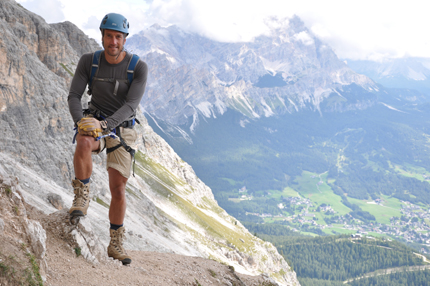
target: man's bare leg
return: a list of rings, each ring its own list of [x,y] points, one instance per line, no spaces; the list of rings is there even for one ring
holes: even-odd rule
[[[84,180],[90,178],[92,171],[92,155],[91,157],[92,152],[98,150],[100,147],[100,141],[96,141],[93,137],[89,136],[85,136],[78,134],[76,138],[77,143],[76,147],[73,161],[74,165],[75,177],[80,180]]]
[[[109,185],[111,193],[111,198],[112,196],[109,212],[109,217],[110,223],[117,225],[123,225],[126,209],[126,198],[125,194],[126,184],[128,179],[122,176],[120,172],[112,168],[108,168],[109,180]]]

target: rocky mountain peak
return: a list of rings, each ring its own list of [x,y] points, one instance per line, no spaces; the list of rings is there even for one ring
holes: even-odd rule
[[[343,62],[339,60],[331,48],[315,37],[297,16],[290,19],[269,18],[266,22],[271,32],[266,35],[262,35],[249,42],[231,43],[218,42],[192,33],[187,33],[174,26],[164,28],[159,26],[150,28],[130,38],[127,42],[127,47],[144,58],[149,63],[151,78],[143,103],[146,111],[156,118],[177,126],[186,124],[191,130],[198,124],[198,117],[214,117],[225,112],[229,108],[237,110],[246,116],[253,118],[300,111],[304,109],[321,110],[321,104],[329,97],[340,97],[335,106],[330,106],[328,110],[340,110],[353,107],[360,99],[350,101],[341,99],[344,87],[355,84],[365,92],[377,90],[376,84],[368,78],[354,72]]]

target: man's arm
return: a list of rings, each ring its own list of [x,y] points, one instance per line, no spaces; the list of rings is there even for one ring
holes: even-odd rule
[[[73,121],[76,124],[83,116],[81,100],[83,94],[85,90],[90,76],[89,72],[91,71],[87,68],[91,66],[92,54],[90,53],[88,54],[84,54],[80,59],[72,81],[68,97],[68,102],[70,114],[72,115]]]
[[[120,124],[131,117],[136,111],[139,105],[144,93],[147,81],[148,71],[147,65],[143,60],[139,60],[134,71],[134,78],[128,92],[126,99],[126,103],[120,108],[111,116],[106,119],[107,123],[107,129],[112,130]]]

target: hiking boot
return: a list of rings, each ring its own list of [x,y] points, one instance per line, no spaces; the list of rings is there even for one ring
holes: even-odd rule
[[[110,243],[108,247],[108,256],[118,260],[122,262],[124,266],[131,263],[131,257],[127,255],[127,254],[123,246],[123,240],[125,239],[124,235],[125,231],[125,227],[121,227],[117,230],[110,229],[110,236],[111,238]]]
[[[87,214],[87,208],[88,210],[90,200],[89,195],[89,189],[90,183],[85,184],[80,181],[81,180],[76,179],[72,181],[72,185],[74,189],[74,194],[75,194],[72,207],[70,208],[69,213],[72,216],[83,216]]]

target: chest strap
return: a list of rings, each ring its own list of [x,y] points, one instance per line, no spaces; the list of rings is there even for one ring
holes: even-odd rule
[[[99,50],[94,53],[92,59],[91,71],[90,72],[90,77],[88,81],[88,94],[91,95],[92,93],[92,89],[94,80],[109,82],[114,83],[115,85],[113,93],[116,97],[119,86],[119,82],[125,82],[129,87],[134,79],[134,70],[136,66],[140,59],[137,55],[133,54],[128,63],[126,74],[128,79],[118,79],[110,78],[106,79],[97,77],[100,65],[100,60],[103,50]]]

